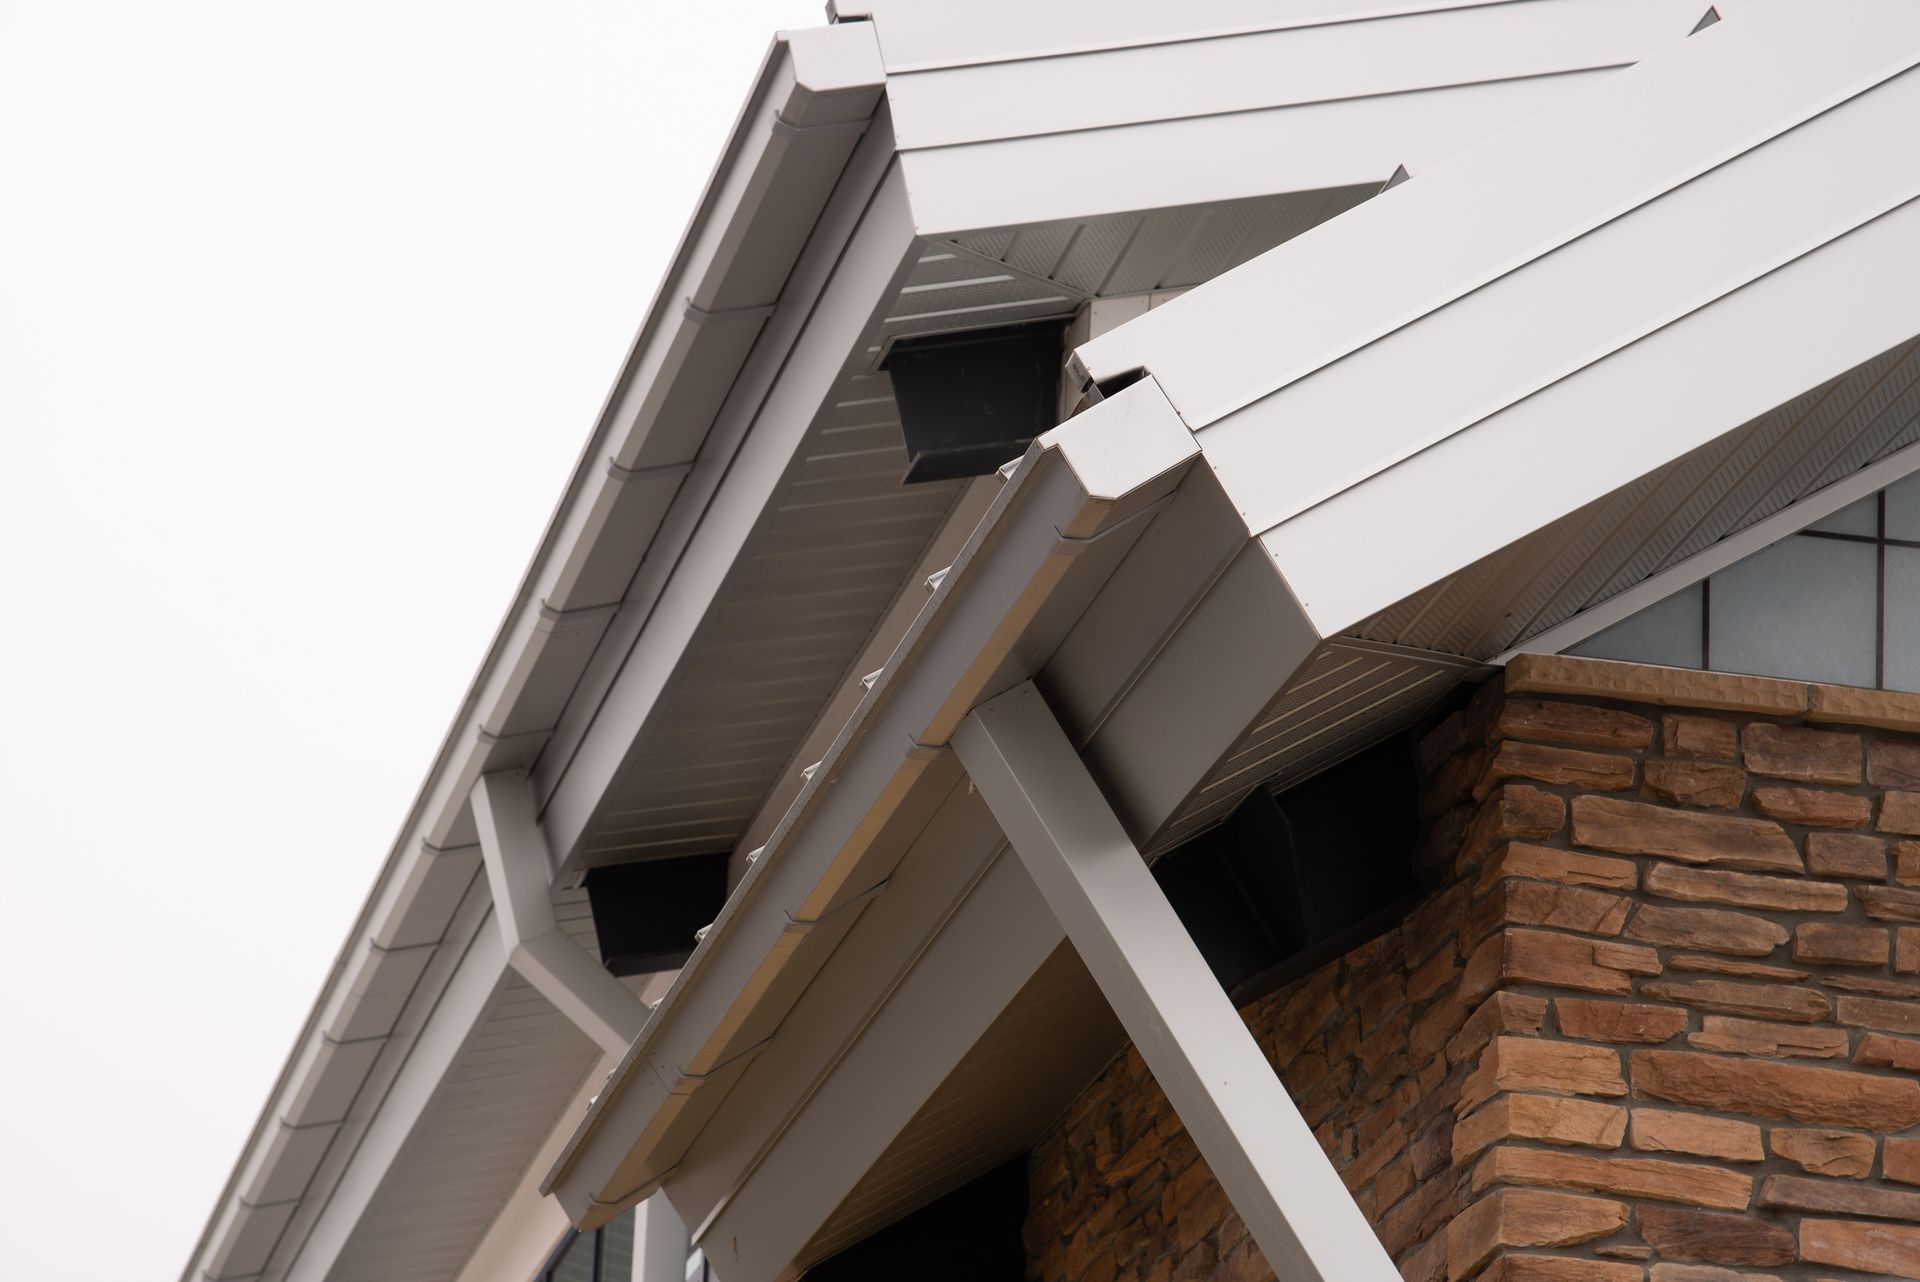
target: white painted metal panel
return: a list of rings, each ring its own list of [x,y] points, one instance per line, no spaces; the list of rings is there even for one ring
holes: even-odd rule
[[[1894,0],[1864,0],[1842,7],[1789,4],[1759,7],[1669,48],[1556,110],[1521,120],[1498,139],[1430,172],[1411,165],[1418,178],[1284,250],[1081,348],[1081,357],[1099,379],[1150,362],[1185,419],[1196,428],[1212,423],[1639,206],[1913,65],[1920,42],[1920,10]],[[1276,309],[1279,298],[1314,300],[1311,307]]]
[[[771,1282],[787,1268],[849,1192],[917,1113],[977,1037],[1060,944],[1061,930],[1017,860],[1002,856],[984,876],[849,1049],[735,1195],[703,1230],[699,1241],[718,1273],[732,1282]]]
[[[1709,308],[1769,272],[1920,194],[1920,168],[1888,162],[1886,141],[1920,113],[1920,71],[1911,71],[1827,111],[1492,281],[1203,430],[1207,455],[1254,530],[1264,530],[1426,449],[1699,309]],[[1473,359],[1434,360],[1433,353],[1473,353]],[[1615,149],[1637,154],[1637,132]],[[1455,216],[1477,214],[1477,206],[1449,208]],[[1920,21],[1916,21],[1914,51],[1920,54]]]
[[[449,1282],[460,1272],[599,1057],[595,1046],[524,979],[505,975],[478,1021],[328,1274],[328,1282]]]
[[[1400,1275],[1110,807],[1036,689],[1029,683],[980,706],[955,735],[955,748],[1036,884],[1069,936],[1273,1269],[1283,1276],[1317,1282],[1396,1282]]]
[[[1684,37],[1699,17],[1699,0],[1548,0],[1538,3],[1477,5],[1399,15],[1372,21],[1342,22],[1094,52],[1079,56],[1021,60],[889,76],[887,91],[898,145],[907,150],[1235,113],[1633,64],[1655,49]],[[1082,26],[1106,26],[1103,18]]]
[[[1920,204],[1909,204],[1759,280],[1718,306],[1693,314],[1425,452],[1415,465],[1394,468],[1262,536],[1277,562],[1285,565],[1306,609],[1326,631],[1342,630],[1658,467],[1920,331]],[[1499,502],[1459,503],[1455,486],[1487,476],[1530,456],[1558,458],[1565,466],[1529,468],[1525,483],[1504,487]],[[1557,442],[1558,455],[1534,455],[1547,442]],[[1421,538],[1400,537],[1409,528],[1426,532]]]
[[[1096,16],[1072,4],[1035,5],[1017,0],[975,0],[960,23],[949,11],[921,0],[835,0],[833,11],[843,19],[864,15],[877,27],[883,59],[890,73],[967,63],[1038,58],[1144,44],[1201,39],[1237,33],[1355,21],[1421,11],[1472,7],[1486,0],[1208,0],[1172,7],[1158,0],[1111,0],[1100,5]]]
[[[927,236],[951,236],[984,229],[1136,212],[1168,205],[1173,192],[1183,204],[1238,200],[1272,194],[1384,183],[1400,164],[1419,174],[1523,118],[1556,104],[1616,73],[1605,69],[1277,109],[908,152],[900,158],[914,197],[915,225]],[[1115,366],[1115,373],[1139,366],[1137,361]]]

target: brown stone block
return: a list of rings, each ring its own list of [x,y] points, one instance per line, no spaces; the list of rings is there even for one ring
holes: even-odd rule
[[[1795,960],[1821,964],[1880,967],[1886,965],[1889,954],[1889,938],[1886,928],[1858,926],[1821,922],[1799,924],[1795,929],[1792,950]]]
[[[1862,834],[1810,833],[1806,840],[1807,868],[1811,875],[1884,880],[1887,873],[1886,845],[1883,839]]]
[[[1501,1036],[1491,1040],[1477,1067],[1463,1085],[1458,1111],[1464,1115],[1499,1092],[1549,1090],[1565,1094],[1620,1096],[1627,1092],[1617,1052],[1605,1048],[1522,1037]]]
[[[1867,916],[1874,919],[1913,922],[1920,922],[1920,890],[1906,889],[1888,886],[1862,886],[1855,887],[1854,892],[1860,901]]]
[[[1504,668],[1505,693],[1582,695],[1663,706],[1784,716],[1801,715],[1809,705],[1805,683],[1766,678],[1554,655],[1516,655]]]
[[[1459,1065],[1475,1060],[1494,1037],[1505,1035],[1531,1035],[1540,1032],[1548,1007],[1547,999],[1517,993],[1500,992],[1489,995],[1472,1013],[1445,1047],[1450,1064]]]
[[[1670,809],[1651,804],[1583,794],[1571,803],[1572,839],[1575,844],[1619,853],[1656,855],[1685,863],[1764,871],[1804,871],[1800,853],[1782,828],[1770,821]]]
[[[1399,1260],[1398,1266],[1403,1282],[1446,1282],[1447,1247],[1444,1234],[1432,1238]]]
[[[1418,764],[1422,777],[1430,776],[1449,758],[1468,746],[1469,740],[1466,732],[1464,712],[1457,710],[1449,714],[1420,740],[1417,750]]]
[[[1718,1012],[1807,1023],[1819,1022],[1827,1018],[1832,1007],[1825,996],[1811,989],[1780,984],[1739,982],[1731,980],[1660,980],[1643,983],[1641,995]]]
[[[1882,1143],[1882,1178],[1912,1185],[1920,1185],[1920,1140],[1889,1137]]]
[[[1685,946],[1761,958],[1788,940],[1788,931],[1776,921],[1721,909],[1664,907],[1650,904],[1640,906],[1625,929],[1626,938],[1658,945]]]
[[[1614,1263],[1574,1258],[1533,1255],[1504,1255],[1495,1261],[1481,1276],[1481,1282],[1644,1282],[1644,1269],[1638,1264]]]
[[[1634,779],[1634,763],[1631,757],[1515,740],[1503,740],[1495,749],[1473,791],[1475,798],[1483,797],[1501,782],[1510,779],[1526,779],[1557,786],[1569,786],[1602,791],[1620,791],[1631,787]]]
[[[1424,961],[1436,951],[1458,952],[1457,938],[1460,920],[1469,899],[1468,887],[1457,882],[1430,895],[1407,916],[1398,933],[1406,960],[1411,965]]]
[[[1618,935],[1626,921],[1630,902],[1623,896],[1581,887],[1515,880],[1503,880],[1475,905],[1467,924],[1467,937],[1473,940],[1503,925],[1536,925],[1605,936]]]
[[[1470,1004],[1456,989],[1445,993],[1435,1001],[1414,1021],[1409,1030],[1408,1054],[1414,1062],[1427,1063],[1439,1058],[1441,1052],[1466,1022]]]
[[[1662,752],[1670,757],[1694,757],[1726,762],[1736,761],[1738,752],[1738,731],[1735,723],[1722,719],[1682,713],[1668,713],[1662,717]]]
[[[1649,1270],[1649,1282],[1783,1282],[1777,1275],[1745,1272],[1716,1266],[1668,1263],[1656,1263]]]
[[[1867,777],[1869,782],[1883,788],[1902,789],[1920,788],[1920,744],[1910,740],[1878,739],[1869,743],[1867,749]]]
[[[1523,1149],[1502,1145],[1490,1149],[1474,1167],[1474,1187],[1477,1192],[1501,1184],[1545,1186],[1667,1201],[1718,1209],[1745,1210],[1752,1197],[1752,1180],[1746,1175],[1715,1166],[1644,1158],[1602,1158],[1560,1150]]]
[[[1920,1227],[1806,1218],[1799,1223],[1800,1256],[1809,1262],[1831,1264],[1885,1277],[1920,1278]]]
[[[1455,1124],[1452,1133],[1451,1159],[1458,1166],[1495,1142],[1508,1139],[1531,1139],[1556,1144],[1611,1149],[1618,1146],[1626,1128],[1627,1111],[1624,1107],[1593,1101],[1527,1094],[1500,1095]]]
[[[1828,1180],[1819,1180],[1787,1175],[1774,1175],[1764,1178],[1758,1201],[1762,1207],[1901,1220],[1920,1220],[1920,1194]]]
[[[1870,1173],[1877,1144],[1873,1137],[1853,1132],[1818,1128],[1795,1128],[1773,1127],[1769,1133],[1768,1142],[1771,1153],[1814,1174],[1839,1178],[1863,1179]]]
[[[1455,868],[1456,875],[1463,876],[1476,866],[1489,849],[1509,840],[1537,840],[1552,836],[1563,828],[1566,820],[1566,802],[1558,796],[1527,784],[1508,783],[1487,795],[1464,836]]]
[[[1920,841],[1902,841],[1894,843],[1891,849],[1894,863],[1893,872],[1894,879],[1904,885],[1920,885]]]
[[[1766,785],[1754,789],[1750,802],[1756,813],[1785,822],[1817,827],[1850,829],[1866,827],[1872,820],[1872,805],[1867,797],[1815,788]]]
[[[1410,972],[1406,978],[1404,996],[1407,1001],[1417,1003],[1424,1001],[1452,984],[1459,974],[1460,967],[1453,950],[1448,949],[1435,952]]]
[[[1449,1278],[1456,1281],[1473,1275],[1499,1249],[1513,1247],[1565,1246],[1594,1240],[1623,1228],[1629,1219],[1627,1206],[1612,1200],[1528,1189],[1509,1189],[1483,1197],[1461,1212],[1447,1228]]]
[[[1738,807],[1744,794],[1746,779],[1744,772],[1734,766],[1708,762],[1677,760],[1652,760],[1643,765],[1642,795],[1667,803],[1707,808],[1730,809]]]
[[[1798,982],[1809,978],[1810,971],[1707,954],[1677,953],[1669,956],[1668,965],[1671,969],[1783,982]]]
[[[1641,1151],[1674,1153],[1744,1162],[1761,1160],[1763,1156],[1760,1127],[1750,1123],[1669,1110],[1637,1108],[1632,1111],[1632,1147]]]
[[[1633,890],[1638,883],[1638,869],[1632,860],[1555,849],[1522,842],[1510,842],[1500,848],[1489,861],[1478,881],[1477,890],[1482,893],[1503,878],[1522,878],[1614,890]]]
[[[1743,1216],[1648,1206],[1635,1212],[1640,1235],[1663,1256],[1681,1260],[1701,1261],[1730,1266],[1765,1266],[1791,1263],[1796,1257],[1795,1238],[1787,1230]]]
[[[1862,740],[1857,733],[1752,722],[1742,732],[1744,764],[1751,773],[1811,783],[1854,784],[1861,782]]]
[[[1883,831],[1905,834],[1920,834],[1920,792],[1890,791],[1883,794],[1878,827]]]
[[[1849,902],[1846,887],[1832,883],[1807,881],[1798,877],[1768,876],[1660,863],[1650,865],[1644,878],[1647,892],[1658,897],[1693,902],[1707,902],[1766,909],[1830,912],[1843,911]]]
[[[1438,1232],[1444,1238],[1444,1228],[1467,1204],[1470,1175],[1463,1171],[1449,1177],[1438,1177],[1417,1185],[1411,1193],[1387,1213],[1377,1226],[1378,1236],[1390,1256],[1397,1256],[1415,1243],[1423,1241]]]
[[[1652,948],[1510,927],[1493,938],[1502,943],[1499,975],[1504,980],[1623,995],[1631,993],[1633,975],[1658,975],[1662,969],[1657,954]]]
[[[1448,758],[1427,782],[1422,798],[1420,810],[1423,817],[1432,818],[1473,799],[1473,789],[1484,770],[1488,753],[1484,749]]]
[[[1416,877],[1423,885],[1436,885],[1449,882],[1464,839],[1476,811],[1475,805],[1462,803],[1445,811],[1425,825],[1414,851],[1413,864]]]
[[[1822,975],[1820,981],[1824,987],[1842,990],[1896,998],[1908,1001],[1920,1001],[1920,986],[1907,981],[1886,979],[1875,976],[1844,973]]]
[[[1890,1000],[1849,995],[1840,997],[1837,1004],[1836,1020],[1843,1025],[1871,1028],[1883,1031],[1913,1034],[1920,1033],[1920,1003],[1908,1000]]]
[[[1868,1032],[1864,1035],[1854,1053],[1854,1062],[1864,1065],[1895,1068],[1906,1072],[1920,1072],[1920,1041],[1912,1041],[1879,1033]]]
[[[1866,781],[1888,789],[1920,789],[1920,744],[1908,739],[1875,739],[1866,748]]]
[[[1568,997],[1555,998],[1555,1008],[1561,1033],[1570,1038],[1611,1042],[1656,1043],[1667,1041],[1686,1027],[1689,1015],[1683,1008],[1631,1002],[1610,1002]]]
[[[1825,1067],[1806,1066],[1666,1050],[1632,1051],[1629,1061],[1633,1089],[1641,1095],[1704,1108],[1818,1124],[1849,1126],[1880,1132],[1899,1131],[1920,1122],[1920,1082]]]
[[[1901,927],[1896,930],[1894,969],[1900,973],[1920,973],[1920,928]]]
[[[1654,725],[1649,719],[1626,711],[1594,706],[1586,703],[1508,697],[1495,715],[1489,732],[1491,737],[1547,740],[1586,747],[1630,750],[1647,748],[1653,741]]]
[[[1712,1015],[1703,1016],[1701,1031],[1689,1035],[1688,1042],[1698,1049],[1767,1057],[1796,1056],[1814,1058],[1844,1058],[1848,1050],[1848,1035],[1840,1029],[1768,1022]]]
[[[1920,696],[1904,692],[1835,685],[1817,684],[1809,686],[1809,707],[1808,720],[1868,727],[1899,732],[1910,732],[1920,728]]]

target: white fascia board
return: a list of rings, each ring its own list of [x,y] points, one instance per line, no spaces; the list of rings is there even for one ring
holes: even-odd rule
[[[1134,213],[1179,204],[1197,204],[1385,182],[1398,166],[1424,170],[1523,117],[1545,109],[1617,72],[1608,69],[1257,112],[1142,123],[1081,133],[1045,135],[902,153],[901,162],[914,198],[916,225],[924,236],[945,237],[1026,224]]]
[[[1387,335],[1560,247],[1914,64],[1920,10],[1893,0],[1865,0],[1842,8],[1788,4],[1760,6],[1678,43],[1552,110],[1535,116],[1408,182],[1079,350],[1079,358],[1096,381],[1150,365],[1186,421],[1197,430],[1335,363]]]
[[[914,811],[916,786],[935,776],[947,739],[976,702],[1029,676],[1051,646],[1034,646],[1026,634],[1085,552],[1100,557],[1117,545],[1097,537],[1152,511],[1175,488],[1197,450],[1150,380],[1141,382],[1036,442],[896,652],[674,983],[547,1181],[579,1223],[594,1226],[653,1189],[680,1158],[752,1056],[763,1046],[839,937],[814,950],[808,937],[874,892],[924,818],[895,824],[896,813]]]
[[[550,668],[585,663],[581,635],[605,626],[606,584],[626,583],[678,489],[663,470],[624,470],[620,460],[638,460],[659,424],[646,410],[655,384],[696,361],[703,379],[731,380],[713,366],[709,350],[746,362],[761,321],[776,300],[844,162],[881,99],[884,78],[871,31],[853,25],[785,34],[776,40],[528,571],[390,852],[182,1276],[196,1280],[211,1268],[218,1238],[241,1204],[240,1180],[270,1180],[273,1154],[286,1149],[277,1129],[314,1099],[351,1099],[378,1057],[378,1039],[350,1042],[351,1056],[324,1035],[348,1004],[392,998],[359,985],[364,950],[403,950],[440,941],[480,865],[465,813],[467,795],[483,770],[520,763],[528,729],[543,737],[573,681],[550,678]],[[678,439],[690,460],[699,443],[683,431]],[[754,358],[778,366],[784,353],[761,351]]]
[[[1700,14],[1699,0],[1550,0],[1544,3],[1479,5],[1432,9],[1370,21],[1349,21],[1063,56],[908,73],[891,69],[887,89],[897,143],[905,151],[1267,110],[1629,66],[1658,48],[1684,38]],[[1160,6],[1163,15],[1189,18],[1180,8]]]
[[[865,18],[878,29],[882,54],[889,74],[966,65],[1049,58],[1136,46],[1204,41],[1232,35],[1300,28],[1483,5],[1488,0],[1204,0],[1173,6],[1158,0],[1059,0],[1039,6],[1024,0],[974,0],[961,23],[950,10],[918,0],[831,0],[830,9],[839,19]]]

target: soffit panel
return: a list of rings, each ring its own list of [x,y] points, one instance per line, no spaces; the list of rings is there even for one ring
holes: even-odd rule
[[[329,1275],[331,1282],[452,1282],[503,1208],[563,1111],[599,1058],[598,1050],[571,1022],[521,978],[509,973],[395,1162]]]
[[[859,675],[850,669],[899,593],[925,590],[909,578],[966,487],[964,480],[902,486],[906,458],[889,377],[879,367],[889,344],[901,337],[1071,317],[1090,295],[1183,288],[1247,260],[1369,197],[1370,185],[1015,229],[924,244],[898,297],[844,364],[833,394],[815,418],[600,811],[582,844],[583,865],[733,849],[775,788],[798,788],[797,750],[838,688]]]
[[[1106,1000],[1070,943],[1062,943],[1001,1013],[822,1226],[796,1259],[797,1267],[808,1268],[1022,1152],[1126,1043],[1125,1035]]]

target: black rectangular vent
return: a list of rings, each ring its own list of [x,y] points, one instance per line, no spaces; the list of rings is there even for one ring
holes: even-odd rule
[[[728,854],[720,853],[657,859],[595,868],[586,873],[585,884],[603,963],[611,973],[621,976],[650,973],[679,967],[694,950],[694,932],[712,922],[725,902]]]
[[[908,458],[904,484],[988,474],[1023,453],[1034,437],[1055,426],[1064,328],[1060,322],[1041,322],[1029,325],[904,339],[892,345],[885,362],[900,416]]]
[[[1280,794],[1258,789],[1223,824],[1160,858],[1153,872],[1222,986],[1240,1003],[1253,999],[1391,926],[1419,891],[1411,858],[1418,832],[1416,779],[1409,744],[1395,738]]]

